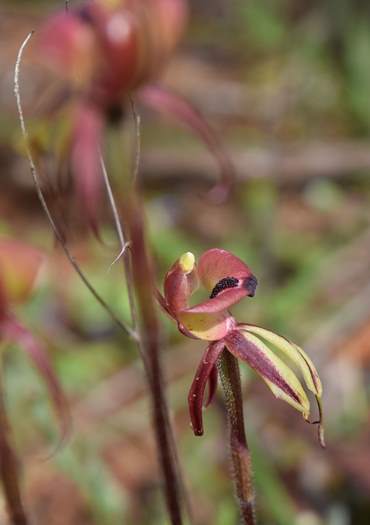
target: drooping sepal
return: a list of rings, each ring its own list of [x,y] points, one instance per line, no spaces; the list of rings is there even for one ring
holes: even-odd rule
[[[320,444],[324,447],[325,443],[323,425],[322,400],[322,384],[317,371],[310,357],[299,346],[285,338],[269,330],[257,326],[246,324],[240,325],[244,330],[257,336],[268,343],[272,345],[293,363],[298,368],[302,375],[307,388],[313,393],[316,399],[319,413],[318,430]]]
[[[218,380],[218,370],[216,365],[214,365],[211,371],[208,382],[208,395],[207,399],[205,403],[205,407],[207,407],[211,404],[214,399],[217,390]]]
[[[206,385],[209,380],[214,381],[214,371],[217,360],[224,349],[225,344],[221,341],[209,345],[198,367],[188,395],[188,402],[192,428],[195,435],[199,436],[203,435],[203,415],[202,415]],[[208,404],[210,400],[210,395],[208,399]],[[211,394],[213,389],[211,385]]]
[[[81,202],[82,211],[85,213],[87,221],[96,234],[98,231],[97,220],[99,207],[101,200],[102,177],[100,171],[100,154],[102,133],[104,124],[102,115],[95,106],[86,103],[79,106],[76,111],[74,119],[74,128],[72,132],[71,149],[71,163],[78,196]]]
[[[309,401],[300,382],[292,370],[261,341],[257,337],[250,333],[238,330],[234,330],[225,337],[224,341],[227,348],[234,356],[244,361],[261,376],[276,397],[282,399],[302,413],[303,417],[307,420],[310,412],[310,408]]]

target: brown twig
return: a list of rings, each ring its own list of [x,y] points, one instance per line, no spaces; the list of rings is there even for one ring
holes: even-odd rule
[[[254,492],[251,459],[246,437],[244,425],[243,403],[239,367],[238,363],[235,357],[228,352],[224,351],[217,364],[224,392],[227,412],[230,435],[230,448],[234,482],[237,499],[239,504],[242,521],[243,525],[256,525],[254,506]]]

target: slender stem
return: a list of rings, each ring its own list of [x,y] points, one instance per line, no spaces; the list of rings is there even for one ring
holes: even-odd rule
[[[39,200],[49,222],[54,234],[71,265],[83,283],[94,297],[115,323],[125,334],[129,335],[134,339],[138,339],[134,330],[124,324],[113,311],[103,298],[100,296],[83,272],[74,257],[71,253],[61,234],[48,206],[43,193],[38,172],[32,156],[29,135],[26,127],[20,93],[19,78],[20,68],[23,52],[32,36],[34,32],[32,30],[28,35],[20,47],[16,61],[14,77],[14,91],[16,99],[21,129],[23,137],[25,141],[27,155],[31,173]]]
[[[133,189],[128,194],[125,207],[125,224],[127,224],[131,242],[131,252],[134,263],[132,267],[132,276],[138,308],[139,320],[139,343],[141,347],[141,353],[145,356],[144,363],[151,392],[151,397],[153,416],[153,423],[159,456],[159,461],[163,476],[166,501],[172,525],[179,525],[183,524],[181,504],[181,483],[173,447],[172,431],[169,418],[169,411],[165,395],[165,388],[162,367],[160,359],[160,334],[154,299],[154,283],[152,265],[147,250],[144,228],[142,207],[137,195]]]
[[[19,483],[18,468],[19,467],[16,455],[11,444],[10,427],[6,412],[3,394],[2,378],[0,376],[0,474],[4,492],[9,520],[12,525],[28,525],[28,520],[23,505]],[[2,370],[0,371],[1,376]]]
[[[129,305],[133,328],[136,332],[137,316],[132,280],[130,277],[131,273],[131,259],[130,254],[124,254],[128,247],[129,249],[130,242],[126,241],[117,206],[104,160],[102,154],[100,158],[103,176],[113,217],[118,238],[120,243],[121,251],[119,257],[123,258],[124,275],[128,294]]]
[[[154,298],[152,291],[154,284],[151,262],[146,246],[143,216],[144,212],[139,198],[137,181],[140,164],[141,136],[140,117],[136,110],[134,99],[130,96],[130,102],[135,124],[136,134],[135,162],[133,179],[125,177],[123,181],[126,200],[124,208],[125,229],[122,225],[120,217],[104,160],[101,155],[101,165],[106,188],[121,249],[124,254],[124,273],[129,295],[129,304],[135,329],[138,334],[137,342],[149,386],[152,405],[153,423],[159,456],[159,463],[162,469],[167,507],[173,525],[182,525],[181,493],[186,499],[186,493],[182,479],[175,442],[169,416],[169,411],[166,400],[162,366],[160,360],[160,343],[159,326],[156,315]],[[125,246],[130,245],[130,250],[125,254]],[[190,506],[186,500],[189,512]]]
[[[255,525],[256,521],[254,507],[254,493],[251,457],[247,442],[244,425],[243,404],[240,376],[238,361],[228,351],[224,351],[217,364],[224,392],[227,412],[230,435],[230,447],[232,467],[235,488],[240,510],[243,525]]]

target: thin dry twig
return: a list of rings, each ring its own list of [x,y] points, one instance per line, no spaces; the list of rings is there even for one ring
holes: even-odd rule
[[[108,196],[109,204],[111,208],[116,229],[121,248],[120,252],[114,260],[110,265],[108,270],[109,272],[112,268],[125,254],[130,245],[130,241],[126,241],[121,223],[115,198],[113,192],[104,160],[103,156],[100,152],[100,163],[103,175],[104,181]],[[129,296],[130,302],[131,307],[131,299]]]
[[[114,322],[125,334],[130,336],[137,341],[137,336],[136,332],[122,322],[106,302],[95,289],[83,272],[66,244],[63,237],[58,228],[54,220],[43,193],[37,169],[31,151],[29,135],[26,127],[21,99],[19,81],[20,69],[23,53],[26,47],[35,32],[31,31],[22,44],[19,50],[15,66],[14,77],[14,92],[16,99],[20,125],[26,148],[26,154],[28,159],[30,170],[39,200],[57,240],[70,263],[81,280],[86,287]]]
[[[130,241],[127,241],[123,246],[119,253],[112,262],[109,266],[107,273],[109,273],[115,264],[123,257],[130,246]]]
[[[116,258],[111,265],[112,267],[116,261],[123,257],[124,274],[127,290],[130,310],[133,329],[136,334],[137,316],[132,281],[129,277],[131,273],[131,264],[130,253],[124,257],[127,247],[131,245],[130,241],[126,241],[117,206],[109,178],[103,156],[100,153],[100,159],[102,171],[108,197],[114,220],[115,226],[121,249],[120,254]]]

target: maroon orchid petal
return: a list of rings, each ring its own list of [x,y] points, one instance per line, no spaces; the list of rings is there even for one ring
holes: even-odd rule
[[[41,30],[38,37],[38,45],[44,62],[46,62],[51,69],[68,80],[79,89],[91,81],[98,52],[96,48],[95,38],[91,27],[86,24],[72,10],[68,13],[60,13],[53,16],[49,19]]]
[[[217,389],[218,379],[218,371],[216,365],[214,365],[211,371],[208,382],[208,398],[205,404],[207,408],[212,402],[214,398]]]
[[[226,290],[216,297],[194,306],[186,309],[185,312],[192,313],[213,313],[222,311],[227,309],[238,302],[243,298],[250,294],[246,288],[235,288]]]
[[[225,250],[215,248],[207,251],[200,257],[198,265],[198,271],[199,277],[202,283],[207,289],[211,293],[211,297],[215,297],[225,289],[238,287],[247,289],[247,295],[253,296],[257,285],[257,281],[250,269],[243,261],[231,253]]]
[[[235,330],[226,335],[224,342],[228,350],[236,357],[243,360],[263,378],[274,394],[276,396],[283,399],[302,412],[304,417],[307,419],[310,408],[309,402],[301,384],[292,370],[265,345],[258,340],[255,336]]]
[[[68,406],[68,402],[64,394],[61,386],[53,369],[48,356],[43,346],[33,335],[33,334],[22,325],[11,315],[7,315],[0,323],[0,339],[4,338],[18,345],[23,348],[29,356],[40,373],[45,382],[57,414],[61,427],[61,441],[63,442],[68,435],[70,430],[71,422]]]
[[[175,319],[173,312],[171,311],[167,302],[165,298],[162,294],[158,289],[155,289],[155,297],[158,303],[167,314],[173,319]]]
[[[168,309],[175,316],[178,311],[186,309],[190,295],[194,292],[198,285],[198,280],[194,256],[191,252],[187,252],[178,259],[167,273],[164,282],[164,294]]]
[[[202,415],[204,395],[206,386],[213,372],[216,363],[225,346],[223,342],[220,341],[209,345],[198,368],[189,392],[188,399],[189,409],[192,427],[195,435],[199,436],[203,435],[203,419]]]
[[[152,85],[141,89],[138,93],[138,99],[148,106],[164,114],[175,117],[184,124],[190,127],[190,129],[196,133],[205,144],[219,165],[221,176],[221,181],[212,191],[212,195],[215,200],[221,201],[225,199],[235,178],[234,168],[232,163],[222,146],[218,138],[201,114],[184,98],[164,88],[157,85]]]
[[[87,104],[83,104],[78,109],[75,119],[75,125],[72,138],[71,155],[72,168],[76,179],[77,190],[81,199],[81,203],[87,216],[88,221],[95,231],[97,230],[97,211],[101,196],[100,194],[102,178],[100,175],[100,155],[101,139],[103,124],[102,116],[96,108]]]
[[[113,105],[121,102],[122,95],[134,87],[138,79],[139,67],[143,61],[138,59],[141,51],[138,46],[140,42],[140,15],[135,11],[136,3],[129,10],[123,3],[111,9],[99,2],[89,2],[82,5],[75,13],[87,26],[93,29],[100,56],[97,61],[95,78],[90,88],[89,96],[103,108],[108,109]]]

